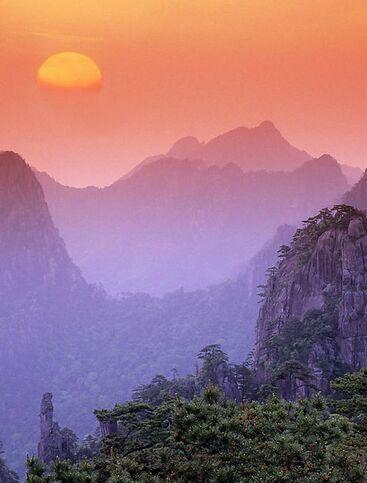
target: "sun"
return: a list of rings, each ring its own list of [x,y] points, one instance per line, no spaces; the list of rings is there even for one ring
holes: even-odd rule
[[[56,87],[70,89],[96,89],[100,87],[102,83],[102,74],[100,69],[96,63],[88,56],[77,52],[62,52],[53,55],[46,59],[37,72],[37,81],[39,85],[44,86]]]

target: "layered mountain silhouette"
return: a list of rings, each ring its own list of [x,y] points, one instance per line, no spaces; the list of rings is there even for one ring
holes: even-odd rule
[[[159,285],[168,271],[182,269],[199,277],[207,265],[209,274],[222,269],[222,259],[243,274],[204,290],[188,291],[178,290],[160,298],[140,294],[111,298],[103,290],[87,284],[69,254],[50,216],[43,191],[34,173],[17,154],[6,152],[0,155],[0,252],[3,262],[0,272],[1,316],[0,386],[2,390],[0,418],[0,438],[5,444],[7,461],[20,472],[25,453],[33,453],[37,430],[37,410],[40,397],[45,391],[52,391],[58,404],[60,418],[81,435],[94,430],[93,409],[127,399],[137,385],[148,382],[156,373],[168,375],[173,367],[181,374],[191,371],[192,360],[202,347],[211,343],[220,343],[234,361],[241,361],[252,347],[257,309],[257,285],[263,281],[266,266],[274,264],[277,257],[274,247],[287,241],[289,229],[282,228],[271,243],[248,266],[235,262],[249,257],[244,238],[257,251],[256,244],[272,230],[269,214],[275,205],[280,213],[278,219],[299,216],[319,202],[322,206],[344,189],[346,183],[335,160],[327,156],[310,162],[291,173],[245,173],[235,165],[208,168],[202,161],[159,160],[105,189],[79,189],[63,187],[46,175],[38,173],[58,225],[65,224],[60,234],[69,233],[69,242],[84,239],[80,247],[80,260],[114,264],[116,280],[125,280],[129,259],[133,260],[131,273],[151,267],[148,275]],[[323,172],[321,179],[314,178],[318,164]]]
[[[265,121],[255,128],[240,127],[218,136],[206,143],[201,145],[195,138],[184,138],[178,141],[168,152],[168,156],[173,156],[180,159],[201,159],[208,164],[223,166],[230,162],[235,163],[245,171],[264,170],[276,171],[283,170],[292,170],[311,158],[309,154],[294,147],[285,139],[271,121]]]
[[[224,166],[207,166],[204,161],[163,158],[150,162],[129,176],[104,189],[90,188],[80,189],[64,187],[44,173],[37,173],[54,220],[73,258],[89,282],[100,283],[111,293],[142,291],[157,295],[183,287],[190,290],[221,282],[235,273],[236,267],[251,257],[279,225],[286,223],[296,223],[322,207],[334,202],[347,188],[347,183],[337,162],[329,156],[325,155],[317,159],[311,159],[291,172],[272,172],[262,171],[245,173],[233,162]],[[263,125],[260,131],[270,129]]]
[[[34,453],[37,436],[39,399],[44,392],[52,391],[58,404],[58,413],[67,426],[75,428],[80,436],[94,431],[93,408],[107,406],[130,397],[132,389],[142,383],[146,383],[157,373],[169,375],[173,367],[182,375],[192,370],[192,361],[200,349],[209,343],[221,343],[234,360],[240,361],[252,345],[254,317],[249,315],[254,312],[249,301],[246,277],[196,292],[177,291],[158,299],[143,294],[131,295],[113,299],[102,290],[87,284],[70,258],[49,214],[42,189],[30,167],[17,154],[6,152],[0,154],[0,254],[2,262],[0,273],[0,292],[2,296],[0,327],[2,346],[0,353],[0,383],[1,391],[0,438],[6,449],[6,461],[21,473],[25,455]],[[79,191],[71,190],[71,196],[79,196]]]
[[[229,163],[236,163],[244,172],[264,170],[271,171],[292,171],[313,157],[310,154],[291,145],[282,135],[271,121],[265,121],[253,128],[240,127],[224,133],[202,144],[197,138],[190,136],[181,138],[169,149],[167,153],[147,158],[126,175],[127,177],[135,173],[142,167],[163,157],[181,159],[202,160],[209,166],[213,165],[224,166]],[[344,164],[340,164],[342,171],[347,180],[349,185],[353,185],[362,176],[362,169]]]

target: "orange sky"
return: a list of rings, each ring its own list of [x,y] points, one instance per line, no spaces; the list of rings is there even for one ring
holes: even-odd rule
[[[179,137],[190,134],[204,140],[239,125],[254,125],[265,119],[271,119],[292,143],[316,155],[326,151],[349,164],[367,167],[367,0],[37,0],[0,0],[0,148],[19,150],[36,167],[47,171],[61,181],[72,185],[105,184],[114,180],[147,155],[163,152]],[[92,57],[103,71],[103,87],[97,92],[50,92],[37,86],[35,78],[38,69],[47,56],[62,51],[78,51]]]

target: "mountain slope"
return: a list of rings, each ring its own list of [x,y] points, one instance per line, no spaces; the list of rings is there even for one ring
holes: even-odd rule
[[[351,190],[346,193],[343,197],[343,202],[350,205],[360,209],[367,209],[367,170],[365,170],[364,174],[357,183],[353,186]]]
[[[345,164],[341,164],[341,169],[348,182],[349,186],[353,186],[359,181],[363,174],[363,170],[359,167],[351,166]]]
[[[347,184],[336,161],[327,155],[315,160],[310,160],[292,172],[263,172],[245,173],[233,163],[222,167],[207,167],[204,162],[162,158],[143,167],[134,174],[103,189],[92,188],[80,189],[62,187],[44,174],[37,174],[42,185],[54,220],[66,242],[70,253],[89,282],[101,282],[109,292],[132,291],[144,291],[157,295],[182,287],[190,290],[221,282],[233,274],[239,264],[250,259],[278,226],[284,223],[296,223],[316,210],[333,202],[347,189]]]
[[[121,179],[127,178],[139,171],[142,167],[163,158],[173,158],[183,160],[203,160],[208,165],[224,166],[229,163],[237,164],[244,172],[264,170],[271,171],[292,171],[311,158],[309,154],[291,145],[281,134],[271,121],[265,121],[253,128],[239,127],[219,135],[205,143],[200,143],[197,138],[190,136],[184,137],[175,142],[171,148],[166,153],[148,157],[136,166]],[[349,186],[354,185],[359,179],[363,172],[359,167],[355,167],[344,164],[339,164]]]
[[[77,288],[82,288],[86,285],[79,271],[69,258],[63,241],[60,237],[51,220],[41,187],[33,175],[32,171],[17,154],[10,152],[0,152],[0,249],[2,260],[0,271],[0,292],[3,300],[2,309],[17,302],[17,297],[31,299],[41,291],[51,293],[56,286],[58,291],[62,289],[66,294]]]

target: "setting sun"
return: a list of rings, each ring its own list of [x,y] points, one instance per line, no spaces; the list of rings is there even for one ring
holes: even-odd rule
[[[65,88],[88,89],[101,87],[102,77],[101,71],[95,62],[89,56],[75,52],[63,52],[51,56],[42,64],[37,73],[37,80],[40,85],[51,86]]]

